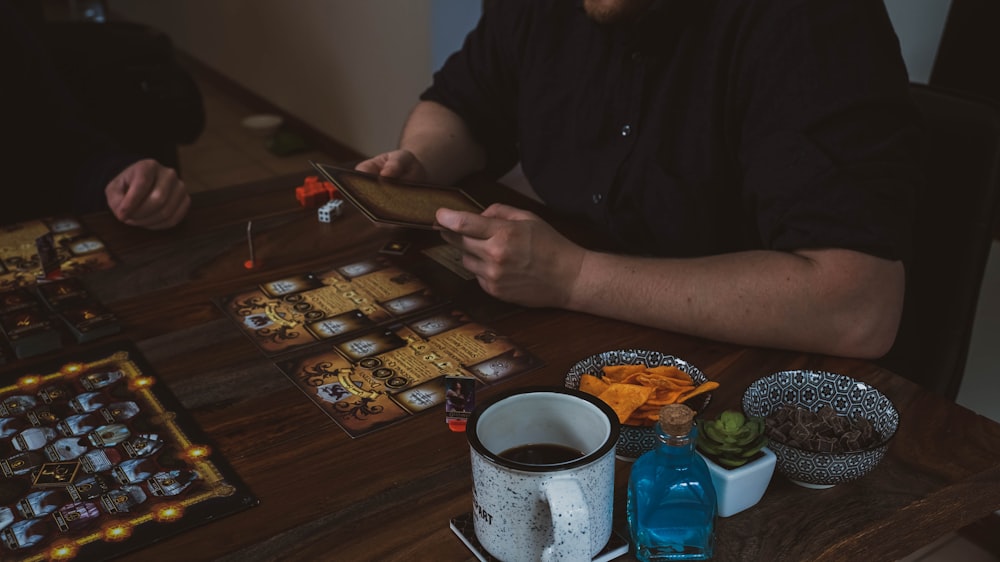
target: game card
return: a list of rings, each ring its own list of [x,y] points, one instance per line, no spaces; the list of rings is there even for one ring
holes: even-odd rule
[[[320,340],[332,338],[352,333],[358,333],[375,327],[376,323],[366,316],[359,310],[354,310],[315,321],[305,325],[315,338]]]
[[[480,214],[484,207],[463,191],[454,187],[408,182],[402,180],[387,178],[352,170],[311,162],[312,166],[328,180],[336,185],[341,194],[373,222],[422,229],[433,229],[436,223],[435,216],[436,210],[443,207]]]
[[[470,280],[475,279],[475,275],[462,265],[462,253],[459,249],[447,244],[443,244],[423,249],[422,253],[464,280]]]
[[[406,341],[392,330],[386,330],[379,332],[371,332],[337,345],[336,349],[346,357],[353,362],[358,362],[373,355],[383,354],[406,345]]]

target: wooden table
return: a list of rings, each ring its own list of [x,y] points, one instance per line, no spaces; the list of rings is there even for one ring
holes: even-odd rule
[[[212,301],[262,282],[374,255],[387,240],[412,233],[373,226],[351,206],[333,224],[318,223],[314,210],[303,210],[294,199],[294,189],[309,172],[197,195],[188,220],[172,232],[151,232],[125,227],[106,214],[83,217],[119,258],[121,265],[86,278],[100,298],[118,314],[124,329],[258,497],[260,505],[175,536],[130,555],[127,559],[244,560],[475,560],[448,528],[448,520],[471,508],[469,453],[465,435],[448,431],[442,412],[430,412],[369,435],[353,440],[311,402],[233,324]],[[722,344],[576,313],[530,309],[503,316],[489,324],[545,361],[543,367],[488,388],[490,393],[531,384],[561,385],[565,373],[576,361],[597,352],[619,348],[652,348],[684,358],[721,383],[706,414],[738,406],[743,389],[754,379],[778,370],[806,368],[844,373],[875,385],[893,400],[902,419],[884,462],[866,478],[826,490],[805,489],[776,474],[763,500],[753,508],[717,522],[717,560],[887,560],[897,558],[1000,508],[1000,426],[868,362]],[[253,218],[260,268],[247,271],[246,224]],[[623,498],[630,465],[619,461],[617,522],[623,527]],[[26,359],[3,367],[2,374],[31,365]],[[473,281],[462,290],[478,290]]]

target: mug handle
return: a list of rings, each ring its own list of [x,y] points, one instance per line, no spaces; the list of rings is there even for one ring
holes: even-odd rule
[[[579,482],[573,477],[554,477],[542,481],[539,486],[542,496],[549,504],[552,517],[553,543],[544,548],[541,559],[545,562],[591,560],[589,528],[590,524],[589,509]]]

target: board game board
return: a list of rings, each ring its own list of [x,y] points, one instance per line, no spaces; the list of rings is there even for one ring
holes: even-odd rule
[[[447,301],[436,296],[422,280],[392,264],[386,257],[347,264],[319,273],[307,273],[266,283],[244,292],[219,299],[218,303],[228,315],[235,319],[242,330],[269,357],[327,340],[343,340],[372,329],[442,305]]]
[[[265,354],[276,356],[276,364],[290,380],[352,437],[358,437],[445,404],[445,376],[461,376],[475,378],[477,386],[487,386],[505,378],[537,368],[542,363],[522,347],[454,307],[418,277],[381,257],[342,265],[319,275],[310,273],[262,284],[256,288],[216,301]]]
[[[507,377],[526,372],[542,365],[539,360],[507,338],[468,318],[459,310],[447,310],[369,333],[306,355],[279,361],[278,366],[306,395],[352,437],[357,437],[445,404],[445,376],[464,376],[474,378],[479,386],[487,386]]]
[[[52,272],[46,272],[46,268],[58,268],[57,277],[73,277],[89,271],[111,268],[116,263],[102,241],[87,230],[77,219],[69,217],[59,217],[0,226],[0,290],[31,286],[47,276],[52,277]],[[39,256],[40,246],[48,256]]]
[[[0,558],[34,561],[108,559],[258,503],[176,399],[130,343],[117,342],[114,346],[92,351],[73,360],[30,373],[13,373],[0,380],[0,542]]]

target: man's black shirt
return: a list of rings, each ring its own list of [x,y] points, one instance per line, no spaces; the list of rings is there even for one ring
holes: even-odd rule
[[[908,96],[908,80],[897,40],[882,2],[870,0],[656,0],[641,20],[630,24],[600,25],[586,17],[579,0],[504,0],[492,3],[460,51],[452,55],[420,98],[444,104],[462,117],[488,152],[489,169],[498,177],[519,161],[533,188],[553,210],[604,232],[612,246],[632,253],[665,256],[707,255],[756,248],[782,250],[834,247],[853,249],[891,259],[904,259],[910,251],[912,196],[915,174],[916,114]]]

